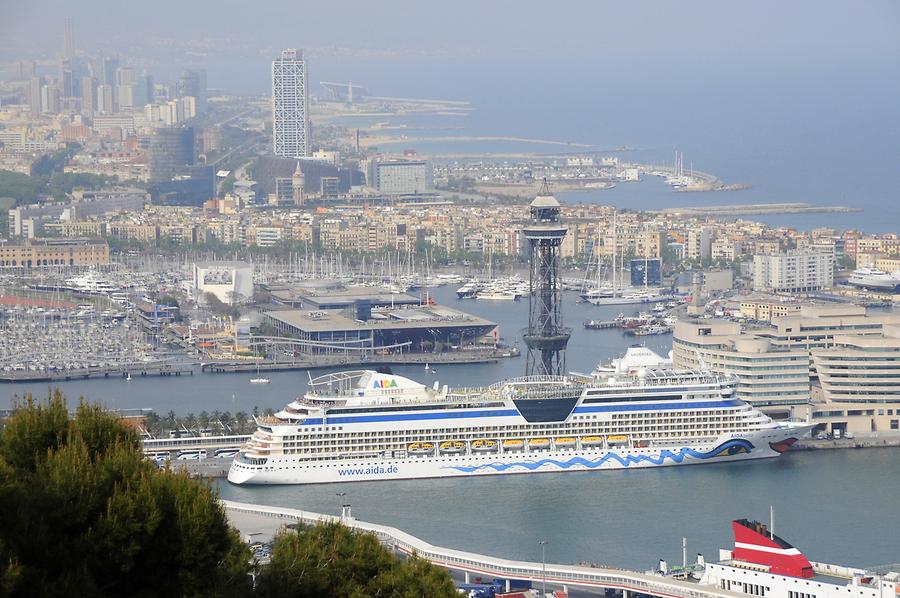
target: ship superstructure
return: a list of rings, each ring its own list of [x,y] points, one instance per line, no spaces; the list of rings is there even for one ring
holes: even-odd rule
[[[584,471],[688,464],[775,457],[810,429],[803,424],[778,423],[735,397],[736,378],[695,371],[635,368],[621,361],[615,371],[599,370],[590,375],[530,376],[502,381],[489,387],[451,389],[436,382],[429,387],[393,373],[363,370],[328,374],[311,380],[308,392],[271,417],[258,419],[258,428],[233,462],[228,478],[232,483],[289,484],[543,472]]]
[[[721,589],[766,598],[896,598],[900,593],[900,566],[890,566],[873,570],[810,561],[801,551],[774,533],[765,524],[746,519],[732,521],[734,537],[734,550],[721,550],[718,562],[704,564],[700,584],[717,586]]]

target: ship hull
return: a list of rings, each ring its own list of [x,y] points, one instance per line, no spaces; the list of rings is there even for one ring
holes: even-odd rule
[[[804,428],[788,429],[774,428],[747,433],[724,434],[711,443],[666,447],[628,448],[609,448],[507,452],[502,454],[478,454],[427,456],[409,456],[401,459],[380,457],[308,464],[285,457],[281,459],[274,457],[263,467],[234,462],[227,477],[231,483],[265,485],[335,483],[531,473],[581,471],[600,471],[726,462],[778,457],[782,452],[784,444],[803,435],[808,430]]]

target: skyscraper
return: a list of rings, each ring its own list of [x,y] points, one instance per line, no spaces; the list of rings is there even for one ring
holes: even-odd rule
[[[92,76],[86,76],[81,79],[81,85],[80,89],[81,93],[81,111],[83,115],[91,117],[97,108],[96,81]]]
[[[307,63],[296,49],[284,49],[280,57],[272,62],[273,151],[276,156],[299,158],[308,156],[309,146]]]
[[[29,105],[32,116],[38,116],[41,112],[41,93],[42,81],[39,76],[32,76],[29,81]]]
[[[181,128],[157,128],[149,140],[149,147],[150,167],[149,171],[151,183],[169,181],[181,173],[194,162],[194,129],[189,127]]]
[[[64,58],[70,59],[75,56],[74,33],[73,26],[71,18],[66,17],[64,21],[64,29],[63,52]]]
[[[207,84],[207,78],[206,71],[201,69],[186,69],[181,76],[176,84],[176,95],[179,97],[186,97],[190,96],[195,98],[197,112],[201,114],[206,112]]]

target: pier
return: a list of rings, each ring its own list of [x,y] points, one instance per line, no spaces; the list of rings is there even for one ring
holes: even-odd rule
[[[819,206],[802,202],[785,203],[749,204],[719,205],[685,207],[665,208],[657,211],[664,214],[670,214],[682,216],[719,216],[754,215],[791,214],[820,213],[843,213],[862,212],[861,208],[842,206]]]
[[[463,574],[467,583],[472,576],[527,580],[535,584],[543,583],[566,590],[570,587],[621,592],[624,598],[629,598],[635,593],[665,598],[747,598],[743,594],[672,577],[638,572],[606,566],[599,567],[519,561],[436,546],[396,528],[357,520],[349,515],[349,507],[342,517],[286,508],[259,505],[221,500],[231,524],[245,536],[257,536],[263,533],[272,536],[284,526],[290,524],[315,525],[321,522],[339,522],[357,530],[374,534],[382,544],[403,555],[415,555],[441,567]]]
[[[154,363],[138,363],[131,365],[118,364],[107,366],[60,370],[22,370],[0,371],[0,382],[22,382],[63,381],[94,378],[127,377],[170,376],[194,375],[194,364],[190,362],[170,363]]]
[[[437,365],[494,363],[503,358],[517,357],[520,351],[514,347],[485,350],[467,350],[439,353],[402,353],[386,355],[359,352],[353,353],[309,355],[295,358],[287,358],[283,361],[271,360],[230,360],[224,359],[204,362],[200,365],[204,373],[218,373],[301,370],[338,367],[373,367],[385,365]]]

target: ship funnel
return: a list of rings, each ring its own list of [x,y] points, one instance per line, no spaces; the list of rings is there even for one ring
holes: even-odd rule
[[[741,519],[732,522],[735,544],[733,559],[755,564],[769,566],[771,573],[801,578],[810,578],[814,576],[813,567],[806,557],[796,548],[775,534],[765,525],[756,521]]]

